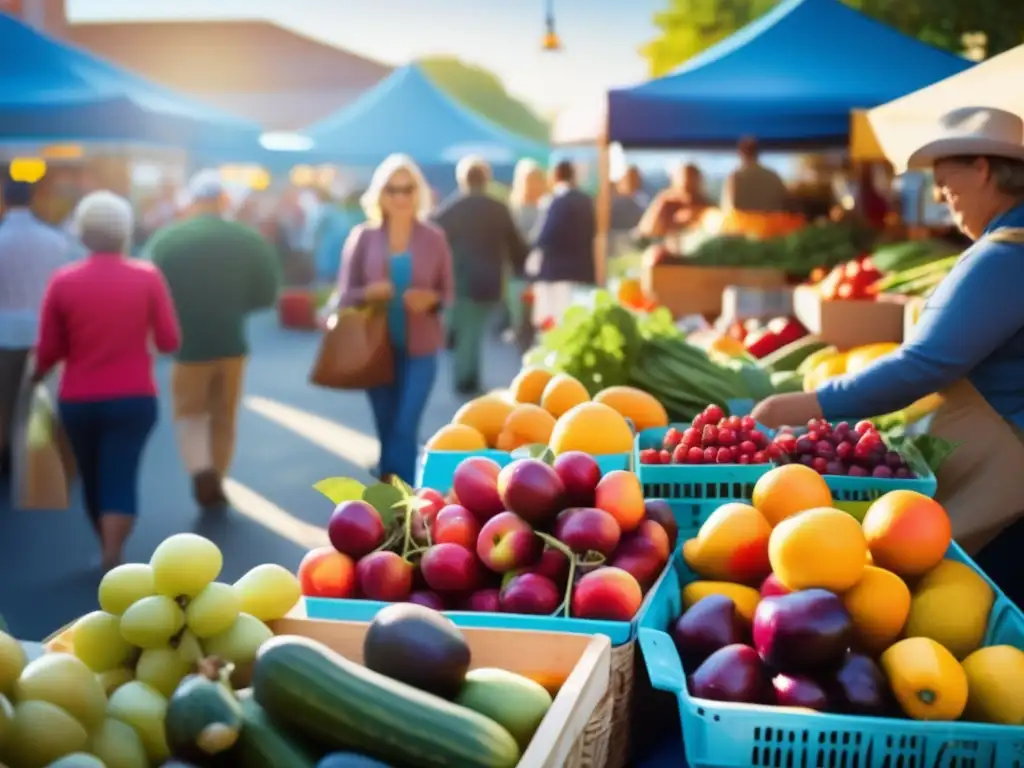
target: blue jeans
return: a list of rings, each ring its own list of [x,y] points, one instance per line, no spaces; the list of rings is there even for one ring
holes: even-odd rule
[[[95,525],[101,515],[109,513],[133,515],[137,512],[138,475],[143,450],[157,421],[158,411],[156,397],[127,397],[98,401],[73,402],[63,401],[59,402],[59,414],[73,452],[82,483],[87,514]]]
[[[435,379],[437,368],[437,355],[412,357],[396,352],[395,379],[391,384],[370,389],[368,394],[381,447],[379,470],[381,475],[395,474],[411,485],[415,482],[415,475],[418,446],[419,427]]]

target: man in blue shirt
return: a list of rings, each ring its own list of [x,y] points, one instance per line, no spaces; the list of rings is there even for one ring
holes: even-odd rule
[[[975,241],[928,300],[912,339],[864,370],[826,382],[813,392],[772,396],[758,405],[751,415],[765,426],[802,425],[812,418],[868,418],[894,412],[931,393],[941,392],[943,400],[929,431],[961,445],[938,473],[938,499],[949,513],[955,538],[1014,600],[1024,602],[1024,573],[1016,563],[1024,541],[1024,304],[1020,293],[1024,282],[1024,122],[1017,115],[991,108],[962,108],[942,117],[939,137],[912,153],[905,163],[910,167],[932,166],[936,183],[960,231]]]

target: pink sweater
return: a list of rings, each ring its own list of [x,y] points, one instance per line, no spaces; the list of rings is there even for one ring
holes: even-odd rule
[[[52,277],[43,300],[36,358],[37,371],[41,376],[60,362],[65,363],[58,397],[68,401],[90,401],[157,394],[149,339],[161,353],[172,353],[181,344],[178,322],[168,288],[160,272],[151,263],[127,259],[117,254],[94,254],[83,260],[60,268]]]

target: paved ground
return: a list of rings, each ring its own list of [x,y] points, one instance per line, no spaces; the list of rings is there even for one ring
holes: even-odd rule
[[[368,405],[362,393],[335,393],[310,387],[305,381],[317,341],[315,335],[280,331],[273,315],[262,315],[251,322],[252,354],[247,377],[245,402],[240,416],[239,443],[228,491],[235,508],[220,520],[199,520],[175,449],[166,398],[162,403],[161,421],[145,455],[141,481],[141,511],[138,526],[127,551],[128,560],[147,560],[155,545],[171,533],[192,529],[214,539],[225,552],[224,578],[232,580],[254,565],[272,561],[294,569],[306,548],[325,540],[322,527],[331,505],[310,486],[328,476],[347,476],[370,480],[365,470],[376,461],[377,446]],[[6,488],[0,490],[0,611],[14,635],[37,640],[69,620],[96,607],[95,591],[100,576],[95,540],[79,508],[65,512],[14,512],[9,508]],[[423,425],[423,439],[447,421],[461,402],[451,392],[448,363],[443,365]],[[489,388],[505,386],[519,367],[515,351],[494,340],[485,352],[484,383]],[[160,378],[166,392],[167,364],[160,364]]]

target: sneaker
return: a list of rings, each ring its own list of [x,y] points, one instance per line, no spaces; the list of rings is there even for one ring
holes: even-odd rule
[[[193,496],[200,507],[205,510],[221,508],[227,505],[228,501],[223,489],[219,475],[213,470],[205,470],[193,476]]]

